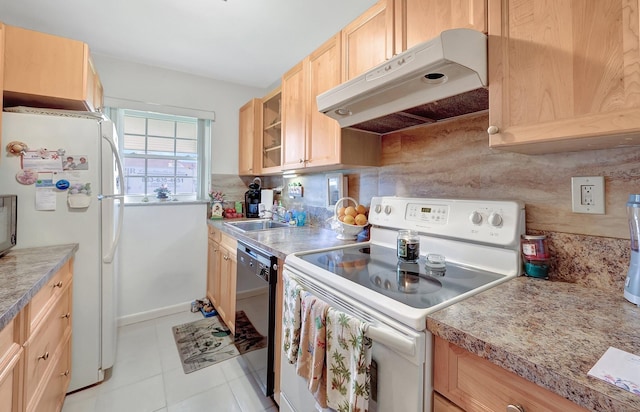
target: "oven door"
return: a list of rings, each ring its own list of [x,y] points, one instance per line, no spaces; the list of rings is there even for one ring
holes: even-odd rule
[[[371,324],[366,334],[373,340],[372,353],[372,385],[369,412],[403,411],[408,412],[431,411],[431,396],[432,388],[430,358],[433,337],[425,331],[416,331],[363,306],[358,302],[340,292],[318,283],[313,278],[285,265],[284,272],[299,283],[304,289],[312,293],[332,306],[352,316],[365,320]],[[308,391],[306,381],[297,375],[293,364],[289,364],[284,351],[281,355],[280,385],[281,391],[280,410],[290,412],[316,412],[314,396]]]

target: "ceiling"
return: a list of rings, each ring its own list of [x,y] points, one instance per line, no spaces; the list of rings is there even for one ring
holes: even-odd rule
[[[133,0],[19,0],[0,0],[0,19],[5,23],[87,42],[92,53],[255,87],[266,88],[279,80],[281,75],[377,1],[375,0]]]

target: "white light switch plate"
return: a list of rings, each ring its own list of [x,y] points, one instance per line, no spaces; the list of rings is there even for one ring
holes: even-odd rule
[[[571,181],[572,185],[572,212],[577,213],[605,214],[604,176],[594,176],[592,177],[572,177]]]

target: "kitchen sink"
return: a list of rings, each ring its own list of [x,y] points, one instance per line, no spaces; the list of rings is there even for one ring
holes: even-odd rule
[[[257,231],[273,229],[289,227],[290,225],[286,223],[279,222],[267,219],[262,219],[258,220],[249,220],[229,222],[225,222],[224,224],[245,232],[252,231]]]

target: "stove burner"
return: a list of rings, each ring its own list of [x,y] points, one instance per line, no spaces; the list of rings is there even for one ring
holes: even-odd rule
[[[436,292],[442,288],[441,282],[433,278],[427,278],[419,276],[419,267],[417,263],[399,263],[395,272],[379,272],[370,276],[370,281],[375,287],[386,291],[404,294],[426,294]]]

